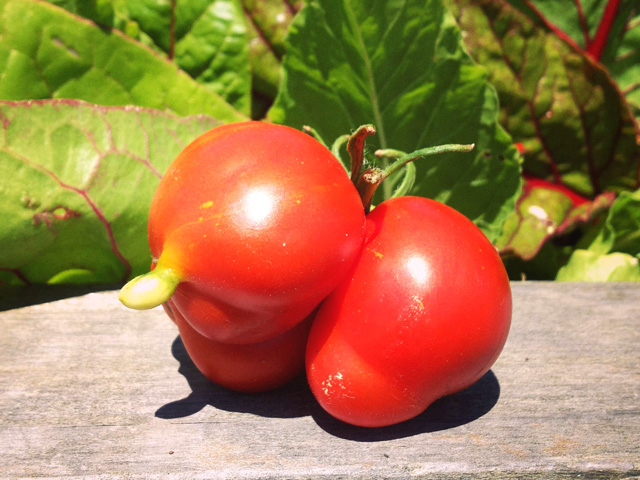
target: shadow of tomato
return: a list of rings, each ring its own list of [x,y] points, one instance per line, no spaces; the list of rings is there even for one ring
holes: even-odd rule
[[[244,413],[273,418],[294,418],[311,416],[318,426],[330,434],[348,440],[366,442],[383,441],[450,429],[472,422],[489,412],[496,404],[500,395],[500,385],[495,375],[491,370],[474,384],[463,391],[443,398],[435,402],[424,412],[411,420],[392,426],[371,429],[349,425],[334,418],[324,411],[315,400],[306,382],[305,376],[301,375],[288,384],[274,391],[257,394],[248,394],[235,392],[214,384],[200,373],[189,357],[179,335],[172,344],[172,354],[179,363],[178,372],[184,376],[191,390],[187,396],[161,406],[155,413],[156,417],[164,419],[184,418],[196,414],[208,406],[225,411]]]

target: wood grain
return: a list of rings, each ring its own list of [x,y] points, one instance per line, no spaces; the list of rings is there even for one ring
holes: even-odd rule
[[[505,350],[493,369],[470,389],[437,402],[418,418],[398,426],[372,430],[350,427],[330,418],[317,406],[302,377],[277,392],[257,395],[236,394],[212,385],[197,372],[185,353],[174,326],[160,309],[144,312],[130,311],[120,305],[113,290],[0,311],[0,478],[215,478],[459,478],[640,479],[640,284],[578,284],[522,282],[512,284],[514,296],[513,326]]]

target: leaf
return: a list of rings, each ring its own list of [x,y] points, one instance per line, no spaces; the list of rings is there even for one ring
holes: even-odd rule
[[[178,117],[172,114],[136,107],[104,107],[73,100],[48,100],[50,101],[0,102],[0,116],[4,134],[0,139],[0,233],[0,279],[7,283],[88,282],[103,283],[120,282],[148,270],[151,259],[146,234],[146,225],[150,202],[161,175],[179,152],[195,137],[221,122],[207,116]]]
[[[533,175],[567,187],[585,196],[593,198],[600,192],[633,190],[638,187],[640,166],[640,147],[636,140],[638,130],[629,106],[606,70],[587,56],[579,49],[546,30],[504,1],[487,1],[450,0],[450,5],[466,35],[465,40],[474,58],[488,70],[501,98],[501,122],[516,141],[524,145],[524,171]]]
[[[176,3],[175,13],[171,13],[171,0],[125,0],[126,11],[131,20],[136,22],[140,29],[152,38],[155,44],[164,52],[170,55],[178,66],[199,82],[218,94],[247,116],[250,112],[251,94],[251,74],[249,66],[249,49],[247,29],[242,8],[238,0],[198,0],[180,1]],[[174,39],[171,34],[171,16],[175,15]]]
[[[196,82],[170,62],[138,43],[126,37],[116,30],[104,30],[89,22],[47,3],[30,0],[0,0],[0,99],[15,100],[57,98],[75,98],[106,105],[124,105],[131,104],[165,110],[171,110],[181,115],[205,113],[224,121],[238,121],[246,118],[219,96]]]
[[[633,107],[636,116],[640,115],[640,11],[636,0],[585,0],[573,2],[540,0],[510,0],[511,4],[522,11],[533,21],[562,38],[568,39],[605,66],[619,85],[629,104]]]
[[[302,7],[303,2],[299,0],[292,2],[288,0],[241,0],[247,22],[250,41],[250,60],[252,71],[254,88],[261,94],[271,98],[276,96],[279,83],[280,63],[285,52],[285,45],[284,40],[290,24],[293,18]]]
[[[623,192],[612,205],[604,222],[597,226],[595,233],[586,238],[582,246],[595,253],[604,254],[611,252],[621,252],[640,257],[640,189],[634,192]]]
[[[568,2],[553,0],[508,0],[513,7],[517,8],[542,27],[546,25],[549,30],[554,30],[558,36],[565,36],[585,51],[592,42],[597,32],[606,4],[609,0],[577,0],[573,2]],[[624,23],[624,19],[620,18],[619,22]]]
[[[640,119],[640,8],[636,8],[635,14],[631,17],[625,29],[621,32],[618,43],[611,50],[603,60],[608,68],[611,74],[619,85],[628,102],[633,108],[636,119]]]
[[[559,281],[589,281],[593,282],[614,281],[640,281],[640,268],[638,258],[622,253],[613,253],[605,255],[601,255],[591,251],[578,249],[574,252],[566,266],[562,267],[559,271],[556,280]]]
[[[538,254],[543,245],[551,239],[565,234],[572,231],[580,225],[590,222],[602,212],[609,208],[615,199],[614,195],[610,193],[601,194],[592,201],[587,201],[576,205],[568,194],[559,189],[535,185],[531,187],[527,181],[522,195],[519,199],[515,210],[505,224],[503,235],[497,243],[497,247],[505,255],[516,255],[525,260],[531,260]]]
[[[640,189],[633,192],[624,192],[618,197],[609,210],[607,215],[581,242],[578,249],[574,251],[566,265],[558,271],[557,280],[568,281],[640,281]]]
[[[309,2],[292,23],[286,44],[281,89],[269,116],[274,122],[299,127],[310,124],[324,139],[333,140],[365,124],[374,124],[378,133],[369,140],[370,150],[391,148],[408,152],[435,145],[453,143],[463,144],[476,143],[476,148],[472,154],[447,154],[428,161],[417,161],[417,180],[411,193],[430,197],[446,203],[459,210],[477,223],[492,240],[496,238],[519,190],[519,164],[509,138],[496,123],[497,99],[483,69],[475,66],[462,47],[459,30],[439,0],[419,0],[358,2],[354,0],[323,0]],[[385,199],[391,195],[386,181],[382,187]]]

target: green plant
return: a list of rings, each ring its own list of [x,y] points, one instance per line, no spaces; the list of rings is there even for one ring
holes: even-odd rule
[[[565,5],[564,1],[501,1],[407,0],[401,1],[311,0],[307,2],[283,0],[89,0],[1,0],[0,5],[0,112],[5,130],[0,147],[0,283],[0,289],[43,283],[120,283],[147,270],[150,256],[144,230],[152,194],[170,162],[193,139],[217,124],[261,118],[301,129],[307,125],[330,142],[361,125],[374,124],[378,130],[365,159],[375,164],[374,151],[395,149],[407,152],[448,143],[476,144],[473,155],[448,153],[445,160],[418,162],[410,194],[436,199],[464,213],[501,249],[512,277],[555,279],[562,266],[594,261],[590,280],[610,277],[593,273],[609,253],[625,259],[627,276],[617,273],[615,279],[634,277],[640,248],[633,234],[616,239],[620,217],[635,218],[633,198],[638,187],[639,30],[635,2],[592,0]],[[587,199],[579,207],[553,189],[527,188],[520,197],[521,165],[528,179],[544,180]],[[404,177],[402,169],[378,191],[374,204],[391,197]],[[606,223],[610,251],[592,243]],[[569,268],[560,278],[580,279],[582,269]],[[575,250],[592,252],[572,259]],[[382,168],[394,157],[381,157]],[[336,154],[346,154],[338,141]]]

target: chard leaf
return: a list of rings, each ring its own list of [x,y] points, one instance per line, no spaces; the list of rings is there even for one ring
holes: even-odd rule
[[[426,147],[451,143],[477,145],[472,153],[446,154],[433,159],[416,162],[417,178],[411,193],[437,199],[459,210],[479,225],[491,240],[495,240],[501,231],[503,221],[513,208],[520,184],[517,154],[508,137],[497,124],[497,99],[484,70],[473,63],[462,46],[460,31],[440,0],[410,0],[361,2],[353,0],[322,0],[309,2],[292,23],[287,39],[281,88],[269,116],[273,121],[297,127],[310,124],[325,140],[331,141],[365,124],[374,124],[378,133],[367,140],[370,150],[390,148],[410,152]],[[386,199],[392,194],[386,181],[380,189]]]
[[[596,227],[595,234],[589,235],[582,244],[590,251],[602,254],[613,252],[621,252],[636,256],[640,256],[640,189],[633,192],[623,192],[612,205],[605,220]]]
[[[567,263],[558,273],[556,280],[571,281],[577,280],[586,281],[640,281],[640,189],[633,192],[623,192],[615,201],[609,210],[607,216],[595,226],[593,230],[585,236],[578,248],[572,254]]]
[[[285,53],[285,37],[292,19],[302,7],[304,1],[300,0],[293,1],[287,0],[241,0],[247,21],[250,43],[250,61],[252,70],[253,88],[260,94],[272,99],[276,96],[279,83],[280,63]]]
[[[603,191],[619,192],[638,188],[640,165],[640,146],[636,141],[638,130],[631,109],[607,70],[571,42],[567,42],[503,0],[497,1],[448,0],[452,10],[466,34],[465,41],[475,59],[487,68],[501,98],[501,121],[515,141],[522,144],[524,152],[524,170],[532,175],[567,187],[591,199]]]
[[[640,268],[638,258],[624,253],[614,253],[602,255],[592,251],[577,249],[573,253],[567,264],[560,269],[556,278],[557,281],[591,281],[595,282],[612,281],[640,281]]]
[[[640,9],[636,0],[609,1],[605,0],[580,0],[573,2],[567,2],[560,0],[510,0],[511,4],[519,9],[543,28],[573,42],[580,48],[605,66],[619,85],[627,100],[634,110],[636,116],[640,115]]]
[[[187,2],[177,2],[175,12],[171,11],[171,0],[126,0],[125,7],[129,18],[139,26],[140,30],[150,36],[156,46],[168,55],[183,70],[199,82],[218,94],[246,115],[250,114],[251,94],[251,74],[249,66],[249,49],[247,29],[242,8],[238,0],[191,0]],[[173,17],[175,26],[170,25]]]
[[[544,244],[551,239],[573,232],[577,228],[592,221],[611,206],[615,199],[615,195],[609,192],[598,195],[593,201],[585,200],[579,203],[575,202],[569,194],[561,189],[539,185],[530,186],[526,181],[523,193],[517,202],[516,209],[506,221],[503,233],[497,244],[503,255],[516,255],[524,260],[530,260],[536,256]]]
[[[147,271],[151,260],[146,233],[148,211],[152,197],[162,174],[180,151],[198,135],[220,123],[209,116],[178,117],[172,114],[136,107],[104,107],[73,100],[48,100],[46,101],[0,102],[0,117],[4,130],[0,143],[0,237],[0,283],[116,283]]]
[[[174,112],[183,115],[205,113],[224,121],[235,121],[247,118],[218,95],[191,78],[166,59],[116,30],[101,29],[92,23],[51,4],[32,0],[0,0],[0,99],[15,100],[58,98],[74,98],[106,105],[124,105],[131,104]]]

